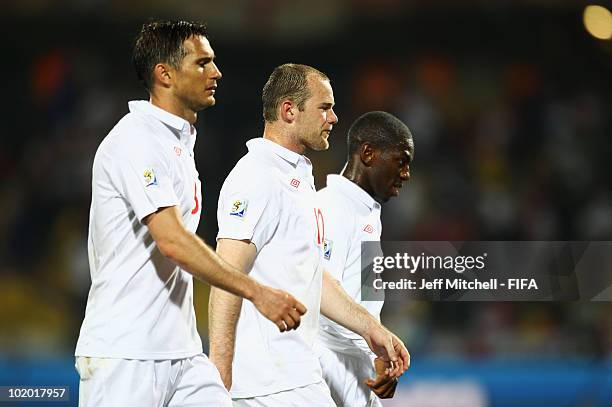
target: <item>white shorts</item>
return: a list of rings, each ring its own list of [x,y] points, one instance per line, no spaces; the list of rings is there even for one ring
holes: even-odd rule
[[[375,371],[373,365],[373,359],[365,353],[358,354],[346,354],[333,351],[322,345],[317,347],[317,351],[319,355],[319,361],[321,365],[324,378],[329,388],[333,399],[338,407],[383,407],[380,399],[372,392],[368,386],[364,384],[365,380],[375,377]]]
[[[76,357],[76,368],[80,376],[79,395],[79,407],[122,407],[144,406],[151,407],[207,406],[231,407],[231,399],[229,393],[222,384],[219,372],[203,353],[190,358],[171,360],[135,360],[107,358]]]
[[[329,389],[324,381],[317,383],[301,387],[268,395],[250,398],[233,399],[233,403],[234,407],[325,407],[336,407],[336,405],[331,397]]]

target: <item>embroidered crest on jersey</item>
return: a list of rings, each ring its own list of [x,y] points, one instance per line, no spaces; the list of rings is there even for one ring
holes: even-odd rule
[[[300,181],[298,179],[294,178],[293,178],[290,183],[290,185],[296,188],[298,188],[300,184]]]
[[[330,240],[325,238],[323,246],[324,257],[326,260],[330,260],[332,252],[333,245],[333,241]]]
[[[147,187],[153,185],[157,185],[157,180],[154,172],[153,169],[148,169],[144,170],[143,175],[145,183],[145,187]]]
[[[245,214],[247,209],[248,204],[248,200],[237,200],[233,202],[232,207],[230,211],[230,216],[243,217],[244,217]]]
[[[174,146],[174,151],[176,155],[177,156],[181,156],[182,152],[182,149],[180,147]]]
[[[364,231],[371,234],[372,232],[373,234],[374,229],[372,225],[368,224],[364,227],[363,231]]]

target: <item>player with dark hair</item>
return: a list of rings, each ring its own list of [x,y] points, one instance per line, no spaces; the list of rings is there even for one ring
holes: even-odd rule
[[[341,175],[328,175],[327,186],[316,194],[325,216],[324,266],[354,300],[364,307],[379,321],[383,301],[366,301],[361,298],[362,241],[379,241],[381,235],[380,204],[398,195],[403,183],[409,179],[409,165],[414,155],[414,146],[412,136],[405,124],[391,114],[384,112],[369,112],[358,118],[349,129],[347,140],[349,157]],[[371,352],[366,342],[359,336],[322,315],[317,347],[324,377],[338,406],[364,407],[381,406],[379,399],[393,397],[398,380],[384,371],[392,366]]]
[[[306,308],[286,292],[264,286],[227,264],[195,234],[201,214],[201,186],[193,156],[196,133],[194,125],[198,112],[215,104],[215,92],[221,75],[203,25],[186,21],[145,23],[135,43],[133,55],[137,73],[150,95],[150,101],[129,101],[130,113],[123,117],[100,144],[94,159],[88,245],[90,269],[92,282],[85,315],[75,353],[80,380],[79,406],[231,406],[231,400],[215,367],[202,352],[202,343],[197,331],[193,302],[192,276],[251,301],[255,309],[276,324],[286,323],[282,330],[297,327]]]
[[[219,226],[217,252],[223,259],[259,281],[290,292],[307,306],[309,311],[302,319],[300,329],[280,336],[277,328],[260,317],[249,302],[241,304],[240,298],[216,289],[212,289],[209,312],[210,358],[217,366],[236,406],[334,406],[329,390],[324,382],[314,344],[319,326],[319,312],[361,336],[384,360],[396,362],[388,375],[394,379],[403,373],[408,364],[408,354],[402,342],[385,328],[362,307],[355,303],[323,269],[321,260],[322,248],[325,237],[324,213],[317,206],[311,162],[303,154],[309,150],[320,151],[329,148],[328,137],[338,119],[334,111],[334,97],[329,78],[318,70],[304,65],[286,64],[275,68],[263,90],[263,114],[265,122],[263,138],[256,138],[246,142],[249,152],[238,162],[225,181],[220,194],[217,217]]]

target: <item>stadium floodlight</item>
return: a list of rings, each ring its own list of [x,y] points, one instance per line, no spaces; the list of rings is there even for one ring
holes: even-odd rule
[[[612,39],[612,15],[608,9],[602,6],[596,5],[590,5],[585,7],[583,15],[583,21],[586,29],[593,37],[603,40],[607,40]]]

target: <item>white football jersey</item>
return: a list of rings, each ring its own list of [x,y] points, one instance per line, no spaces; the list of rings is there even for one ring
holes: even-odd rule
[[[376,319],[380,320],[380,314],[384,301],[365,301],[361,299],[361,242],[366,241],[380,241],[382,228],[380,219],[381,207],[370,195],[356,184],[341,175],[327,175],[327,186],[317,193],[317,201],[325,215],[325,234],[323,264],[325,269],[340,282],[343,288],[351,298],[368,310]],[[330,349],[345,353],[350,353],[354,351],[363,351],[370,352],[366,342],[357,334],[322,316],[321,317],[321,330],[319,336],[319,340]]]
[[[266,139],[256,138],[246,143],[249,151],[236,165],[225,181],[220,194],[217,214],[219,229],[217,239],[250,240],[257,248],[257,256],[249,275],[263,284],[288,291],[307,307],[307,313],[302,317],[299,329],[281,334],[277,326],[261,315],[251,302],[243,301],[237,330],[231,394],[233,398],[247,398],[267,395],[304,386],[322,381],[321,369],[313,347],[318,332],[322,278],[320,263],[321,249],[324,238],[323,215],[315,203],[316,194],[311,163],[307,158]]]
[[[192,276],[161,254],[147,227],[142,222],[143,218],[163,207],[178,206],[186,229],[195,232],[199,223],[201,208],[201,187],[193,156],[193,149],[196,137],[195,128],[186,121],[145,101],[129,102],[130,113],[123,117],[100,144],[94,159],[88,244],[90,271],[92,281],[85,316],[74,355],[105,358],[148,359],[174,359],[190,357],[202,352],[202,344],[197,331],[193,302]]]

